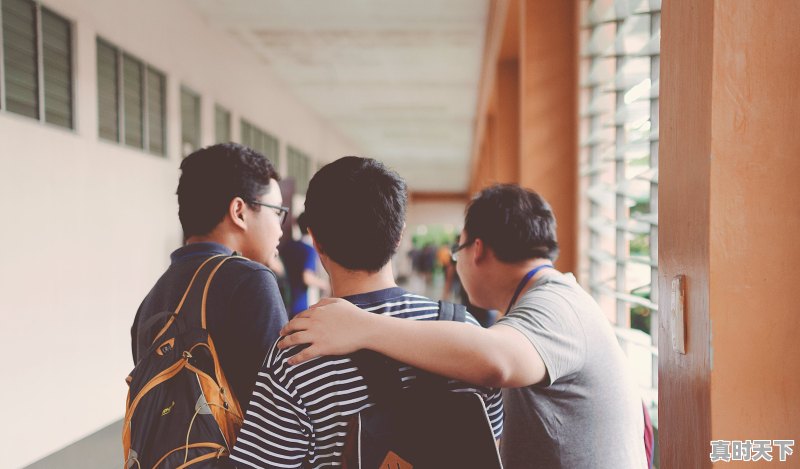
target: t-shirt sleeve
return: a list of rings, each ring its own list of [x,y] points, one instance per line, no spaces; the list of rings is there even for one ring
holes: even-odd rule
[[[296,397],[296,392],[284,377],[274,372],[268,359],[259,373],[244,421],[231,456],[238,468],[250,467],[257,468],[302,468],[310,449],[310,436],[313,432],[313,427],[303,406]]]
[[[288,321],[284,305],[275,276],[271,271],[263,269],[249,272],[233,291],[229,318],[234,326],[228,329],[236,336],[231,338],[240,346],[228,348],[238,355],[230,357],[227,369],[223,363],[223,368],[234,371],[229,377],[235,390],[242,394],[249,395],[264,358],[279,336],[280,330]]]
[[[510,326],[525,335],[534,346],[544,362],[547,372],[547,376],[542,384],[548,386],[561,379],[567,378],[581,369],[585,360],[586,346],[585,333],[575,311],[560,297],[544,293],[528,297],[523,296],[518,303],[508,314],[497,321],[498,325]]]

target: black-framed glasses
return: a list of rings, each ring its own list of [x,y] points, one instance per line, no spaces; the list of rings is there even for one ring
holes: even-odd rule
[[[290,208],[283,206],[278,206],[264,203],[256,201],[252,201],[249,203],[253,204],[273,209],[278,216],[280,220],[280,225],[283,225],[287,217]]]
[[[461,244],[454,243],[451,247],[451,260],[454,262],[458,261],[457,260],[457,255],[456,257],[457,252],[473,244],[474,240],[474,239]]]

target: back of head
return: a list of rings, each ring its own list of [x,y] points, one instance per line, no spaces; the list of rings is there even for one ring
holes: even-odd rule
[[[277,172],[269,160],[263,155],[248,147],[234,143],[225,143],[210,146],[194,152],[186,157],[181,164],[181,174],[177,191],[179,207],[179,216],[185,239],[194,236],[208,234],[218,225],[227,212],[232,199],[239,196],[246,202],[258,200],[268,191],[271,179],[279,179]]]
[[[310,181],[305,202],[305,216],[309,229],[323,252],[332,260],[346,269],[371,272],[376,272],[387,264],[396,251],[404,226],[407,197],[406,185],[399,175],[374,159],[349,156],[335,161],[321,168]]]
[[[307,215],[306,217],[305,212],[303,213],[302,213],[297,217],[296,222],[301,233],[301,235],[305,235],[308,234],[308,226]]]
[[[480,238],[484,244],[491,248],[498,260],[507,263],[513,263],[538,258],[556,259],[558,255],[558,245],[556,235],[556,221],[550,205],[535,192],[515,185],[494,185],[482,191],[472,200],[467,209],[464,230],[468,241]]]

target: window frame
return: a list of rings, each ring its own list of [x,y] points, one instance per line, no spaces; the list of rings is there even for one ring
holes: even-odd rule
[[[95,61],[97,65],[99,54],[98,44],[102,43],[113,51],[115,60],[115,69],[116,77],[115,86],[117,138],[115,140],[107,138],[101,135],[99,72],[99,67],[95,71],[97,82],[96,90],[97,96],[97,137],[100,141],[112,143],[131,149],[139,150],[158,157],[169,158],[168,145],[168,98],[167,74],[135,54],[129,52],[98,34],[95,38]],[[139,87],[140,99],[142,104],[141,121],[141,132],[142,146],[129,144],[126,130],[125,101],[124,88],[125,84],[124,69],[126,58],[138,62],[141,72],[141,82]],[[161,85],[161,122],[162,146],[161,153],[152,149],[150,134],[150,96],[149,75],[151,71],[158,75],[162,80]]]
[[[262,154],[269,159],[271,163],[277,167],[280,156],[280,140],[274,135],[257,126],[247,119],[242,117],[240,120],[240,142],[244,145],[252,148]],[[245,139],[245,133],[248,133],[249,139]]]
[[[295,181],[295,191],[299,193],[306,193],[311,178],[312,158],[307,154],[291,144],[287,144],[286,148],[287,162],[287,169],[286,173],[287,177],[292,177]],[[299,177],[297,172],[304,173]]]
[[[218,103],[215,103],[214,112],[214,123],[215,143],[227,143],[233,140],[233,127],[232,129],[233,119],[232,112],[227,108]],[[220,114],[224,114],[226,121],[226,127],[225,132],[228,138],[224,139],[220,138],[219,120]]]
[[[180,143],[181,157],[184,158],[193,152],[202,148],[202,95],[187,85],[181,84],[179,89],[180,121],[181,138]],[[185,127],[184,110],[184,96],[189,95],[195,102],[195,115],[192,116],[196,130],[196,142],[188,142],[184,140],[185,136],[184,131]],[[184,149],[186,142],[195,146],[191,151],[187,152]]]
[[[21,0],[31,4],[34,8],[34,32],[35,36],[37,103],[36,110],[37,116],[33,117],[9,110],[7,104],[7,94],[3,6],[4,0],[0,0],[0,114],[36,121],[51,128],[78,134],[77,97],[78,84],[75,71],[77,62],[75,26],[76,22],[55,9],[44,5],[38,0]],[[70,103],[69,108],[69,126],[47,121],[44,58],[44,39],[42,25],[43,10],[64,21],[68,27],[69,41],[67,47],[69,54],[69,74],[70,78],[69,95]]]

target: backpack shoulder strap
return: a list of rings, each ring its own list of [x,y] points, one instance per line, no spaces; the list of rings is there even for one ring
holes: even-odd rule
[[[379,404],[384,403],[391,403],[402,390],[403,383],[399,370],[399,363],[385,356],[370,350],[360,350],[350,355],[350,357],[359,370],[367,386],[368,391],[375,403]]]
[[[443,300],[439,300],[439,315],[438,320],[445,321],[466,322],[466,307],[460,304],[456,304]]]
[[[349,356],[359,369],[376,403],[387,402],[393,402],[402,391],[403,385],[398,367],[399,363],[373,351],[361,350]],[[445,301],[439,301],[439,313],[438,320],[444,320],[460,322],[466,322],[466,307]],[[419,387],[436,389],[442,386],[442,383],[446,383],[446,379],[420,370],[418,377]]]
[[[153,343],[155,343],[167,330],[179,316],[180,312],[188,309],[189,313],[182,315],[182,322],[186,323],[195,322],[199,319],[199,327],[206,329],[206,302],[212,279],[224,262],[235,257],[241,257],[236,255],[228,256],[219,254],[208,258],[196,269],[178,305],[173,313],[171,313],[169,319],[160,331],[154,336]],[[200,309],[199,317],[191,313]]]

